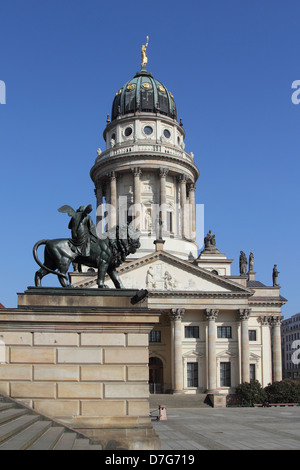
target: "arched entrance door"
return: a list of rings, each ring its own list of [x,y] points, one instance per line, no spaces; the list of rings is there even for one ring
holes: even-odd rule
[[[159,393],[164,393],[163,386],[163,364],[162,362],[159,358],[155,357],[151,357],[149,360],[149,385],[150,393],[156,394]]]

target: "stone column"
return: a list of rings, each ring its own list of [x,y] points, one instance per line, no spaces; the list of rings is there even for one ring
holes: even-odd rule
[[[117,190],[116,179],[116,175],[114,171],[113,171],[108,175],[110,179],[110,205],[108,217],[109,217],[109,228],[110,228],[114,227],[117,223]]]
[[[272,354],[273,360],[273,382],[280,381],[282,380],[282,364],[281,341],[281,322],[283,317],[273,317],[271,322],[273,329],[273,356]]]
[[[215,321],[218,315],[219,310],[215,309],[206,309],[205,315],[208,322],[208,331],[207,342],[208,340],[207,349],[208,356],[207,365],[207,392],[211,393],[215,392],[216,388],[216,326]]]
[[[178,179],[180,187],[180,199],[181,219],[181,235],[183,238],[187,238],[189,234],[188,233],[188,225],[186,219],[185,207],[186,205],[186,185],[187,179],[186,175],[180,175]]]
[[[246,382],[250,382],[250,376],[249,353],[249,340],[248,321],[250,314],[251,309],[239,309],[239,316],[241,323],[241,342],[240,346],[241,356],[241,383]]]
[[[263,387],[267,386],[268,384],[272,382],[272,356],[271,335],[271,331],[270,318],[267,316],[258,317],[261,324],[261,333],[262,349],[261,366],[262,372],[261,383]]]
[[[182,319],[186,310],[182,308],[172,308],[170,314],[170,316],[173,323],[173,329],[172,327],[173,334],[172,338],[173,358],[174,371],[173,378],[174,381],[173,386],[173,393],[179,393],[183,391],[183,374],[182,351],[182,335],[181,331],[182,325]]]
[[[162,227],[162,231],[165,232],[167,231],[167,227],[166,200],[166,177],[168,173],[168,169],[164,168],[160,168],[159,172],[160,180],[160,207],[161,215]]]
[[[141,227],[141,222],[140,224],[141,216],[141,184],[140,177],[142,173],[141,168],[137,167],[133,167],[135,168],[132,168],[133,178],[133,197],[135,208],[133,216],[135,217],[134,227],[139,230]]]
[[[195,196],[196,184],[192,182],[189,186],[189,194],[190,222],[190,236],[193,242],[196,240],[196,221],[195,202]]]

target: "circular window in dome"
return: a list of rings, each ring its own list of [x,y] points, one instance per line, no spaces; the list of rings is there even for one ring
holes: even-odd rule
[[[152,88],[152,85],[148,82],[146,82],[142,84],[143,88],[148,89]]]
[[[161,85],[158,86],[159,91],[164,92],[166,91],[164,87]]]
[[[145,134],[147,135],[151,135],[153,132],[153,130],[151,126],[145,126],[144,129],[143,128]]]
[[[132,134],[132,129],[131,127],[127,127],[124,132],[125,136],[128,137]]]
[[[132,83],[127,86],[127,90],[130,91],[134,89],[135,89],[135,84]]]
[[[169,130],[165,129],[163,132],[165,137],[169,139],[171,136],[171,134]]]

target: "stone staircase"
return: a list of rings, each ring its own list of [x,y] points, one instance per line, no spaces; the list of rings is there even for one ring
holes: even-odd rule
[[[207,394],[193,394],[195,395],[189,394],[150,394],[150,410],[152,411],[158,408],[159,405],[165,405],[166,409],[171,408],[200,408],[200,407],[204,408],[211,407],[206,401]]]
[[[37,413],[29,408],[7,397],[0,396],[0,451],[3,450],[103,450],[101,445],[92,444],[88,438],[73,430],[49,418]]]

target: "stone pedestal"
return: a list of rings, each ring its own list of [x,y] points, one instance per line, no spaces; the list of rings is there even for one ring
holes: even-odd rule
[[[208,394],[208,397],[211,403],[212,407],[217,408],[225,408],[226,406],[226,397],[225,395],[215,394]]]
[[[36,288],[29,288],[26,292],[18,295],[18,309],[4,309],[0,316],[0,337],[6,351],[4,360],[0,367],[0,393],[21,401],[47,416],[52,417],[78,430],[107,448],[124,449],[160,449],[160,442],[152,427],[149,412],[148,364],[149,360],[148,343],[149,332],[159,320],[159,312],[147,309],[147,297],[137,303],[131,303],[138,291],[123,289]]]

